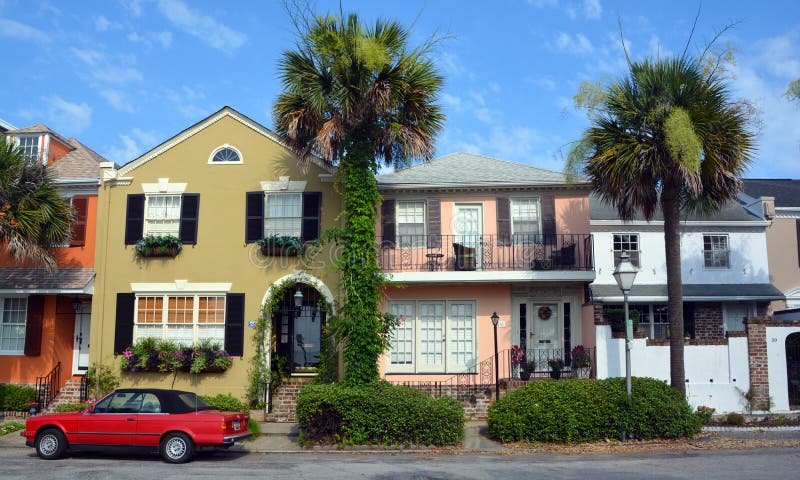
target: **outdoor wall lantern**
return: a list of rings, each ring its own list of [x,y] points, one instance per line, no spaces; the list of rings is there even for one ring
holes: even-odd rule
[[[496,400],[499,400],[499,359],[498,348],[497,333],[497,329],[499,318],[498,314],[494,311],[490,318],[493,325],[494,335],[494,351],[495,381],[495,394]]]

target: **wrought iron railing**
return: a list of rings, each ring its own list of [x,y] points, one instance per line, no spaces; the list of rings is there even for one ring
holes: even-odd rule
[[[498,377],[496,383],[495,376],[494,355],[469,368],[463,372],[442,380],[416,381],[390,380],[390,383],[417,388],[435,397],[449,396],[462,400],[469,400],[478,393],[491,390],[499,383],[505,385],[509,382],[524,382],[531,379],[552,377],[550,360],[561,360],[563,367],[559,372],[561,378],[594,378],[595,350],[591,348],[585,348],[581,357],[573,358],[572,353],[559,348],[550,349],[530,349],[519,355],[510,349],[498,352]]]
[[[564,234],[550,235],[533,234],[508,236],[490,235],[397,235],[394,239],[379,238],[379,262],[383,271],[487,271],[510,270],[593,270],[593,239],[591,234]]]
[[[88,396],[88,379],[86,375],[80,377],[79,397],[79,401],[82,402],[86,401],[89,397]]]
[[[47,375],[36,377],[36,392],[37,396],[36,401],[37,402],[39,411],[44,411],[49,405],[59,392],[60,388],[61,362],[59,361],[53,369]]]

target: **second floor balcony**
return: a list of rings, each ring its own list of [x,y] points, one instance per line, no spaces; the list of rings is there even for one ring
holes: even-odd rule
[[[557,234],[553,235],[533,234],[504,236],[490,235],[397,235],[393,242],[379,238],[379,261],[381,269],[386,272],[500,271],[594,271],[592,234]]]

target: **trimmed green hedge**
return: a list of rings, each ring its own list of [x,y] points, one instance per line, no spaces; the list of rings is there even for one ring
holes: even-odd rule
[[[215,396],[210,396],[200,395],[208,404],[221,411],[238,412],[248,412],[249,410],[246,404],[229,394],[219,394]]]
[[[311,441],[357,445],[371,444],[394,445],[452,445],[460,443],[463,439],[465,418],[462,405],[454,398],[432,398],[424,392],[407,387],[395,386],[383,381],[375,384],[355,386],[344,386],[340,384],[314,384],[303,387],[297,399],[297,416],[303,440]]]
[[[56,406],[53,410],[54,413],[58,413],[77,412],[85,410],[87,407],[87,405],[82,403],[64,403]]]
[[[511,442],[523,440],[543,442],[588,442],[620,437],[623,429],[629,438],[675,438],[692,436],[698,433],[702,426],[700,417],[694,414],[681,393],[660,381],[648,378],[632,378],[632,399],[627,399],[624,377],[601,380],[574,380],[534,382],[505,396],[490,406],[488,420],[490,436],[504,442]]]
[[[36,392],[34,387],[11,384],[0,384],[0,410],[5,411],[27,411],[30,407],[30,403],[34,402],[36,398]]]

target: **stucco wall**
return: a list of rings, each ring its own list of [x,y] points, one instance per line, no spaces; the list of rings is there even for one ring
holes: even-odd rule
[[[785,327],[771,326],[766,326],[766,339],[768,363],[769,395],[772,399],[774,403],[773,412],[784,412],[789,410],[787,375],[786,348],[786,338],[793,333],[800,332],[800,326]]]
[[[771,226],[767,228],[767,247],[769,255],[769,269],[771,282],[785,294],[792,290],[800,288],[800,264],[798,258],[798,239],[796,223],[797,219],[791,218],[773,218]],[[776,301],[771,303],[773,310],[783,309],[786,305],[786,301]]]
[[[235,357],[233,368],[221,374],[190,375],[179,373],[175,382],[175,388],[189,388],[202,393],[230,393],[240,397],[246,389],[251,359],[254,349],[252,337],[254,330],[247,322],[257,320],[266,291],[276,280],[301,268],[320,280],[336,294],[337,290],[336,274],[325,268],[333,254],[327,249],[315,259],[306,261],[296,257],[262,257],[256,244],[245,244],[245,194],[249,191],[262,191],[261,181],[277,181],[280,176],[289,176],[290,181],[308,181],[305,192],[322,191],[322,231],[333,227],[341,210],[341,201],[331,182],[322,180],[319,175],[329,173],[312,164],[305,173],[293,155],[277,143],[229,116],[225,116],[127,174],[132,180],[130,186],[103,184],[100,190],[96,263],[98,267],[92,313],[92,338],[91,361],[116,366],[119,360],[113,354],[116,293],[131,292],[131,283],[174,283],[177,279],[192,282],[231,282],[230,293],[245,293],[245,322],[244,357]],[[185,193],[200,193],[197,245],[184,245],[182,252],[175,258],[135,258],[133,246],[124,245],[127,194],[142,194],[142,183],[157,183],[159,178],[168,178],[171,183],[187,182]],[[243,164],[209,165],[210,153],[224,144],[232,145],[242,153]],[[123,374],[123,385],[162,385],[173,380],[171,374]]]
[[[684,352],[684,366],[685,370],[687,399],[692,407],[703,405],[715,408],[718,413],[744,410],[741,392],[746,392],[749,388],[748,349],[746,337],[730,337],[726,345],[686,345]],[[637,377],[649,377],[658,379],[668,383],[670,378],[669,355],[669,346],[647,346],[647,339],[634,339],[632,343],[631,356],[631,375]],[[599,324],[596,328],[598,354],[597,378],[625,377],[626,373],[625,368],[625,340],[612,338],[610,326]]]

